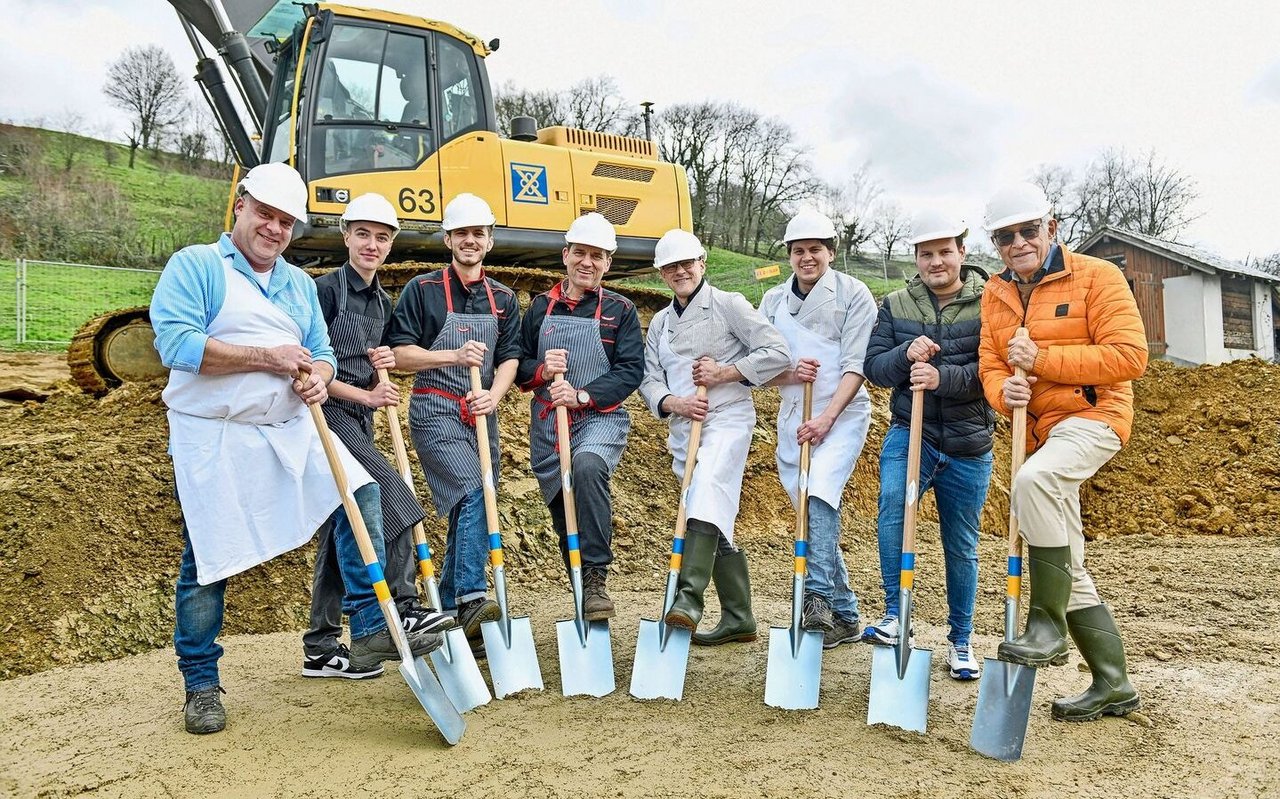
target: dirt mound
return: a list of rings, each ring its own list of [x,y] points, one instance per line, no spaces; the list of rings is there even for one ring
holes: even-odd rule
[[[0,403],[0,605],[0,679],[26,674],[62,663],[97,661],[169,645],[173,622],[172,593],[181,551],[180,514],[174,501],[161,384],[131,384],[95,401],[64,382],[44,402]],[[1187,370],[1156,363],[1138,386],[1134,441],[1085,489],[1086,525],[1093,534],[1217,532],[1245,535],[1273,529],[1280,507],[1280,367],[1251,362]],[[629,400],[634,422],[628,450],[614,481],[616,572],[659,575],[664,572],[678,488],[665,448],[666,426]],[[534,587],[562,584],[557,548],[548,515],[528,465],[528,401],[513,395],[501,407],[502,470],[500,512],[513,580]],[[312,551],[308,546],[234,578],[228,597],[227,633],[293,631],[305,624]],[[786,561],[793,515],[774,468],[776,393],[757,393],[757,420],[738,530],[741,540],[759,557]],[[874,542],[879,447],[888,423],[887,392],[875,392],[871,433],[844,505],[845,529],[860,542]],[[1002,536],[1006,528],[1008,471],[1007,425],[1000,424],[992,486],[982,525],[991,536]],[[879,583],[873,563],[854,565],[854,583],[864,589]],[[443,525],[433,520],[428,533],[437,552],[441,551]],[[926,500],[923,519],[934,519],[930,500]]]

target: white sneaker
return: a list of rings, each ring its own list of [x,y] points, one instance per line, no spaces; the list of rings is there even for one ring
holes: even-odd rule
[[[898,618],[893,616],[885,616],[880,621],[865,628],[861,638],[862,642],[885,646],[896,646],[899,639],[900,630]],[[912,629],[909,644],[913,644],[913,636],[914,630]]]
[[[953,644],[949,646],[948,661],[951,678],[962,681],[974,680],[980,678],[980,662],[974,656],[970,646],[966,645],[960,646]]]

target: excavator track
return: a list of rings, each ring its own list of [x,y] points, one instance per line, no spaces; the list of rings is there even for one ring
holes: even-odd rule
[[[153,346],[154,338],[147,306],[113,311],[90,319],[76,333],[67,351],[67,358],[73,381],[87,393],[100,396],[125,382],[158,378],[167,374]],[[527,308],[533,297],[549,289],[564,276],[562,272],[516,267],[486,267],[486,274],[512,288],[522,309]],[[635,303],[642,327],[646,328],[652,315],[670,302],[670,295],[660,291],[605,281],[604,286],[626,296]],[[385,289],[394,296],[414,277],[442,268],[444,264],[407,261],[385,264],[379,271],[379,279]],[[327,268],[306,268],[309,275],[317,277],[331,270]]]

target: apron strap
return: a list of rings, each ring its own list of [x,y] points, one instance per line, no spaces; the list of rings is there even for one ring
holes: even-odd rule
[[[447,313],[453,313],[454,311],[449,282],[449,274],[453,267],[451,266],[445,269],[443,273],[443,285],[445,297]],[[490,308],[490,313],[496,318],[498,315],[496,308],[496,303],[492,289],[487,279],[482,273],[480,280],[484,286]],[[461,284],[461,277],[459,281]]]
[[[459,407],[459,415],[462,422],[469,426],[476,426],[476,420],[463,396],[456,395],[435,387],[427,386],[429,387],[416,387],[412,390],[414,394],[424,395],[429,394],[443,397],[457,403]]]

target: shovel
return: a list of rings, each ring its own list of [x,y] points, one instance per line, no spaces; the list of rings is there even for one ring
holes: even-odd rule
[[[683,543],[687,522],[687,496],[695,468],[703,421],[692,420],[665,592],[663,604],[657,620],[645,619],[640,620],[630,694],[639,699],[653,699],[664,698],[681,701],[690,647],[692,631],[666,626],[664,619],[674,600],[682,559]],[[705,386],[697,386],[697,398],[705,398],[707,390]]]
[[[443,645],[429,655],[435,667],[441,683],[450,700],[459,711],[464,713],[489,702],[491,696],[462,629],[456,627],[443,631]],[[442,607],[430,551],[426,539],[423,524],[419,522],[412,531],[420,574],[427,590],[429,602],[438,612]],[[398,470],[410,491],[414,491],[413,481],[410,464],[398,418],[398,408],[392,404],[385,408],[389,424],[391,439]],[[389,377],[385,369],[377,369],[379,381],[388,381]]]
[[[919,501],[919,480],[923,418],[923,389],[913,389],[906,479],[899,598],[899,636],[896,646],[875,646],[873,652],[867,724],[880,723],[922,733],[926,731],[931,650],[914,648],[911,644],[911,621],[915,552],[916,519]]]
[[[801,629],[804,581],[806,574],[808,534],[808,485],[811,443],[801,443],[797,493],[796,537],[794,543],[794,566],[791,623],[789,627],[770,626],[765,692],[765,703],[770,706],[792,710],[815,709],[818,704],[823,637],[820,632]],[[804,383],[803,421],[809,421],[812,411],[812,383]]]
[[[562,493],[575,615],[573,619],[558,620],[556,624],[558,650],[563,694],[569,696],[584,694],[600,698],[616,690],[608,621],[585,621],[583,613],[583,595],[580,550],[572,481],[569,425],[567,408],[556,406],[558,442],[562,479]]]
[[[338,456],[328,427],[319,404],[310,404],[309,408],[343,504],[389,631],[399,653],[401,662],[399,672],[448,744],[455,745],[460,741],[465,731],[465,722],[428,666],[425,658],[414,658],[394,601],[391,596],[384,575],[353,494],[350,490],[343,466]]]
[[[489,441],[487,418],[481,417],[476,420],[477,444],[482,474],[482,483],[495,592],[500,611],[500,619],[482,622],[481,629],[495,695],[501,699],[527,689],[544,689],[529,616],[510,617],[507,598],[504,562]],[[473,391],[480,391],[482,387],[479,367],[471,367],[470,376]]]
[[[970,742],[973,749],[981,754],[1003,761],[1015,761],[1020,759],[1028,723],[1036,673],[1035,668],[985,657]],[[1020,607],[1022,563],[1018,523],[1011,502],[1008,531],[1009,542],[1005,610],[1005,641],[1016,638]],[[1012,410],[1012,424],[1010,488],[1024,460],[1027,417],[1026,406]],[[1027,336],[1026,328],[1019,328],[1015,336]],[[1015,368],[1014,375],[1025,377],[1024,369]]]

